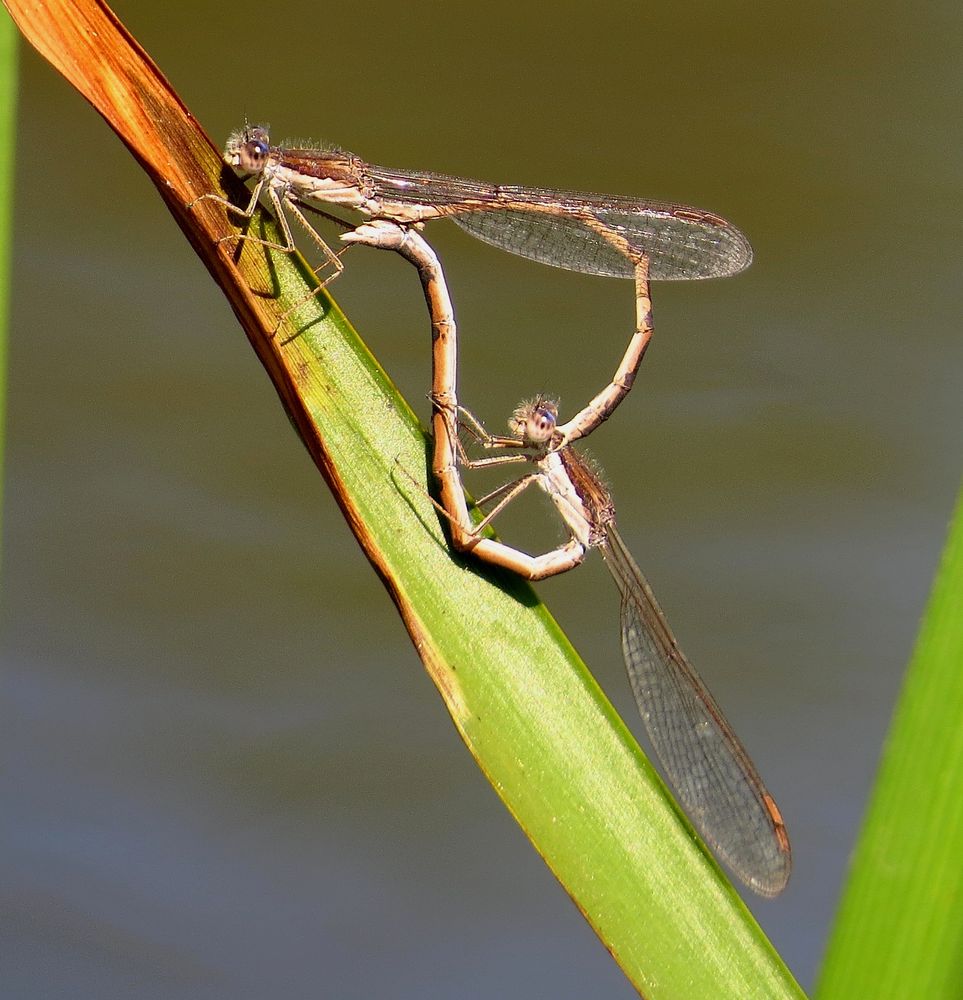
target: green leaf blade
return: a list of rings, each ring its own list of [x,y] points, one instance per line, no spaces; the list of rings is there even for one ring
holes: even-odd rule
[[[930,1000],[960,996],[963,989],[963,696],[963,498],[961,494],[917,645],[905,680],[832,935],[816,995],[823,1000],[857,997],[925,997]]]

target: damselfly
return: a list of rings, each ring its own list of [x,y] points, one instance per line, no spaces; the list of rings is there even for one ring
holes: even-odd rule
[[[557,430],[564,442],[576,439],[581,423],[590,415],[606,420],[628,392],[652,333],[649,279],[699,279],[736,274],[753,259],[749,242],[736,228],[716,214],[688,206],[627,197],[538,188],[498,185],[428,172],[396,170],[372,165],[351,153],[336,148],[272,146],[266,126],[247,126],[229,136],[223,159],[240,177],[256,181],[249,203],[242,209],[213,194],[200,196],[223,203],[238,216],[250,220],[263,192],[267,193],[280,223],[285,243],[268,245],[290,253],[296,249],[288,214],[302,226],[334,270],[328,282],[344,268],[339,256],[331,249],[305,215],[305,210],[332,219],[327,208],[353,209],[370,220],[390,221],[408,229],[435,219],[448,218],[479,239],[520,256],[575,271],[634,279],[636,290],[636,328],[612,382],[577,415]],[[243,233],[225,239],[265,241]],[[353,230],[341,236],[346,242],[358,242]]]
[[[579,564],[589,548],[598,547],[621,595],[621,646],[632,690],[653,749],[694,825],[732,871],[755,892],[771,898],[783,890],[791,872],[791,846],[779,811],[744,748],[715,701],[679,647],[662,610],[617,529],[611,495],[589,464],[571,447],[557,442],[557,405],[542,397],[517,408],[510,424],[513,434],[507,437],[489,436],[476,420],[461,408],[463,420],[484,445],[497,454],[466,464],[471,467],[521,461],[531,464],[531,472],[477,502],[481,508],[494,501],[497,506],[470,531],[475,534],[528,486],[536,484],[548,494],[571,534],[569,542],[536,558],[506,546],[492,558],[490,549],[479,555],[533,579],[543,579]]]

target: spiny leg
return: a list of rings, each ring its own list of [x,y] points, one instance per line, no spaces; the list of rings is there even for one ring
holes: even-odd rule
[[[281,196],[275,188],[268,186],[268,193],[284,242],[276,242],[246,233],[232,233],[218,239],[218,245],[229,242],[240,243],[249,242],[261,247],[292,255],[297,249],[288,217],[289,212],[295,218],[325,258],[321,264],[311,270],[318,283],[310,293],[285,311],[279,322],[279,327],[291,314],[317,295],[345,269],[340,256],[348,250],[347,245],[338,251],[334,251],[307,218],[301,209],[306,209],[348,230],[354,229],[354,225],[334,215],[295,199],[287,194]],[[225,206],[228,213],[233,213],[250,224],[266,182],[263,178],[254,188],[247,206],[243,208],[215,193],[201,195],[186,207],[190,208],[203,200],[210,200]],[[324,277],[319,273],[328,266],[334,267],[332,273]]]

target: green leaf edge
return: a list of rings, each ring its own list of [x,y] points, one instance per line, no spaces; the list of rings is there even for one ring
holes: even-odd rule
[[[913,655],[906,674],[829,943],[816,994],[822,1000],[920,996],[932,1000],[959,996],[963,987],[963,691],[963,496],[960,492],[947,541]]]
[[[12,21],[4,15],[0,20],[0,471],[4,468],[5,443],[8,340],[8,331],[10,312],[10,286],[13,234],[14,169],[16,148],[16,125],[18,78],[18,33]],[[2,523],[4,477],[0,474],[0,523]]]

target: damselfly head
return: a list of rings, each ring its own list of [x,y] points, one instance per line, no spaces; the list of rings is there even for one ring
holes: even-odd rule
[[[231,134],[225,146],[224,160],[239,176],[245,177],[262,173],[267,162],[270,152],[269,132],[267,126],[247,126]]]
[[[558,409],[557,404],[553,401],[540,396],[533,400],[524,402],[516,408],[509,423],[512,432],[528,444],[535,445],[542,445],[550,442],[556,430]]]

